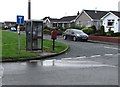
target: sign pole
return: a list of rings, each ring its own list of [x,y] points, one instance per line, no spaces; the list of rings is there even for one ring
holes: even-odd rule
[[[17,27],[18,39],[18,49],[20,55],[20,25],[24,25],[24,16],[17,15],[17,22],[18,26]]]
[[[53,50],[54,52],[55,44],[55,39],[53,39]]]
[[[18,52],[20,55],[20,26],[18,24],[17,28],[18,36]]]

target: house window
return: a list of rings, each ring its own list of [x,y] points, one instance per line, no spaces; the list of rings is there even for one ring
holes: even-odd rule
[[[114,24],[114,21],[116,20],[108,20],[108,28],[110,26],[111,28]]]
[[[57,23],[53,23],[53,27],[57,27]]]

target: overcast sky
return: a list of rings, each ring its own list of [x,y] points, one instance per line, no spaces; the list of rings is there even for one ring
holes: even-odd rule
[[[118,1],[120,1],[120,0],[31,0],[31,9],[32,7],[31,11],[32,9],[31,16],[32,14],[31,18],[34,19],[42,19],[43,17],[50,16],[52,18],[60,18],[64,16],[69,16],[76,15],[78,11],[80,12],[84,9],[91,10],[95,10],[96,7],[98,11],[99,10],[103,10],[107,11],[112,10],[117,11],[118,9]],[[0,22],[7,21],[16,21],[16,16],[19,15],[23,15],[25,18],[26,21],[28,17],[28,0],[0,0]]]

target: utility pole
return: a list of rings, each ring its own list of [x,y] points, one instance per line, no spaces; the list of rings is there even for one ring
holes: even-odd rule
[[[28,20],[32,19],[31,18],[31,0],[28,0]]]

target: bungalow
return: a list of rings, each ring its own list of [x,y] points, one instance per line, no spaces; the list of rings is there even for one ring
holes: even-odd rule
[[[4,24],[9,27],[14,26],[16,26],[16,22],[9,21],[5,21]]]
[[[74,22],[75,24],[75,20],[76,18],[79,14],[79,13],[78,11],[77,15],[73,16],[67,16],[60,18],[61,19],[47,17],[43,18],[43,19],[45,26],[52,28],[56,28],[56,27],[60,28],[64,28],[62,29],[69,27],[71,27]]]
[[[105,28],[105,32],[106,32],[110,29],[114,31],[115,32],[120,32],[120,11],[110,11],[110,12],[106,14],[106,15],[101,18],[101,20],[104,22],[102,24]]]
[[[83,10],[76,19],[76,24],[81,26],[81,27],[85,26],[86,27],[92,27],[90,26],[95,25],[98,30],[102,24],[101,18],[108,13],[108,11],[104,11],[92,10]]]
[[[44,17],[46,18],[43,18],[44,25],[50,28],[52,28],[56,25],[54,23],[58,22],[60,20],[56,18]]]

